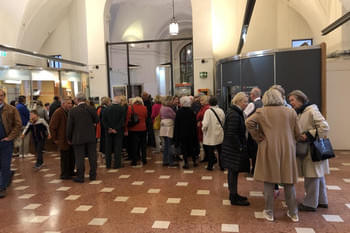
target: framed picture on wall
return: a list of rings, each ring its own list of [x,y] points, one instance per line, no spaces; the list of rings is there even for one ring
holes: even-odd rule
[[[114,85],[116,86],[112,86],[112,89],[113,97],[115,96],[119,96],[124,95],[122,96],[127,96],[127,86],[125,85]]]

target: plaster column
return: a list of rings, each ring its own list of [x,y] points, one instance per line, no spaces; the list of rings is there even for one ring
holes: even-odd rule
[[[105,40],[104,23],[104,12],[105,8],[106,0],[85,0],[86,8],[86,19],[87,35],[88,57],[88,61],[90,76],[90,95],[93,96],[100,96],[98,97],[107,96],[108,91],[106,64]]]
[[[213,94],[214,88],[214,74],[213,74],[215,62],[212,50],[212,25],[211,18],[212,20],[211,5],[211,0],[192,0],[192,11],[193,33],[193,50],[194,80],[194,94],[197,95],[200,88],[210,88],[210,94]],[[208,77],[204,79],[200,78],[199,75],[200,72],[208,72]]]

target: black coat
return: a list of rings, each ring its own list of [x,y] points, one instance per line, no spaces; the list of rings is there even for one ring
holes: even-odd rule
[[[67,128],[67,135],[68,141],[72,142],[73,145],[78,145],[90,143],[96,143],[96,136],[95,125],[99,120],[96,111],[91,107],[84,103],[77,106],[69,111],[68,117]]]
[[[180,145],[180,144],[189,143],[193,143],[194,147],[197,142],[196,125],[196,117],[194,113],[191,108],[187,107],[181,107],[176,113],[175,123],[174,134],[174,138],[175,144]]]
[[[249,172],[250,168],[249,158],[247,152],[247,142],[245,134],[246,130],[244,117],[243,115],[243,111],[236,106],[232,105],[229,109],[226,118],[224,128],[224,139],[222,145],[222,149],[221,160],[223,168],[229,168],[235,171],[240,172]]]

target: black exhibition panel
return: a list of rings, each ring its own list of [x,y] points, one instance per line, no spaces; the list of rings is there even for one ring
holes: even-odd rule
[[[228,86],[241,86],[240,73],[240,60],[234,60],[232,61],[226,62],[222,64],[222,85],[227,87]]]
[[[286,51],[276,52],[276,83],[283,86],[286,91],[286,95],[294,90],[301,90],[309,97],[309,101],[317,105],[321,111],[322,104],[321,79],[321,48],[316,48],[314,49],[292,50]]]
[[[265,55],[267,56],[249,57],[241,60],[242,64],[241,66],[242,70],[241,90],[245,92],[249,93],[253,87],[259,87],[263,93],[271,87],[274,83],[274,55]]]

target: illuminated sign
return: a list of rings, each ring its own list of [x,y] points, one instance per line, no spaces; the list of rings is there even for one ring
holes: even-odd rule
[[[0,51],[0,56],[2,57],[6,57],[7,56],[7,52],[5,51]]]

